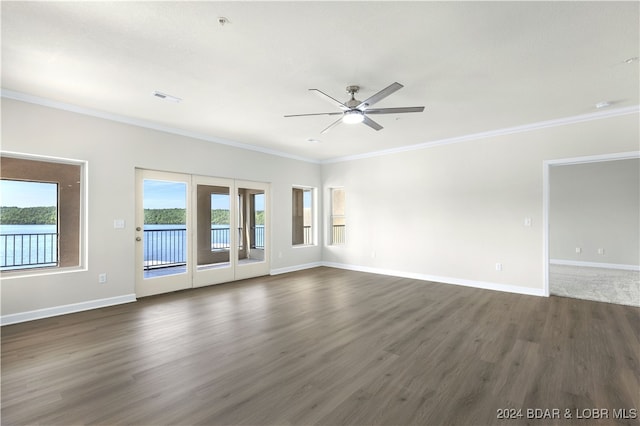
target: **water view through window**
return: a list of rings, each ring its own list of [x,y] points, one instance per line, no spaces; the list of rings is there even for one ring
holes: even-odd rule
[[[232,193],[230,186],[220,185],[196,184],[193,194],[194,200],[188,201],[189,186],[186,182],[151,179],[143,179],[143,194],[144,224],[142,240],[143,244],[143,279],[152,279],[170,275],[189,273],[191,254],[197,271],[230,267],[231,263],[230,255],[232,251],[237,252],[237,262],[242,263],[264,261],[265,231],[264,223],[265,211],[265,195],[263,191],[244,188],[238,188],[235,197]],[[234,238],[237,242],[237,247],[232,248],[231,243]],[[192,229],[187,228],[188,217],[191,225]],[[236,217],[231,217],[231,210],[235,211]]]
[[[58,183],[40,182],[1,179],[0,184],[1,201],[0,210],[0,270],[5,271],[58,266]]]
[[[187,198],[187,185],[182,182],[174,182],[146,179],[143,184],[144,232],[144,266],[145,278],[150,278],[156,276],[186,273],[187,250],[186,208]]]

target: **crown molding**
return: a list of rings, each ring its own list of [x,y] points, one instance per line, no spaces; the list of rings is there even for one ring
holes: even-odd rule
[[[78,106],[6,89],[0,89],[0,97],[72,112],[136,126],[178,135],[247,150],[317,164],[328,164],[377,157],[430,148],[438,146],[483,139],[493,137],[526,132],[584,122],[640,113],[640,105],[612,109],[574,116],[544,121],[518,126],[471,134],[411,145],[359,154],[322,160],[318,160],[299,156],[285,152],[206,135],[177,128],[167,126],[157,123]]]
[[[563,118],[544,121],[518,126],[471,134],[422,143],[395,148],[354,155],[334,158],[321,161],[321,164],[325,164],[350,161],[388,155],[405,152],[425,149],[438,146],[458,143],[512,134],[528,132],[548,128],[615,117],[632,114],[640,113],[640,104],[635,106],[613,109]]]
[[[311,163],[319,164],[320,161],[280,151],[239,142],[222,138],[214,137],[195,132],[163,125],[155,122],[133,118],[116,114],[52,100],[32,95],[0,88],[0,97],[67,111],[130,125],[201,140],[233,147],[267,154]]]

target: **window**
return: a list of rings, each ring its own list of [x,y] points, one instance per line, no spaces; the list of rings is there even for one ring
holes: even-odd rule
[[[338,245],[345,244],[346,239],[345,234],[346,221],[345,214],[345,192],[343,188],[331,188],[331,245]]]
[[[78,163],[28,159],[24,157],[15,157],[3,154],[0,158],[1,165],[0,188],[2,195],[0,210],[0,271],[4,272],[79,266],[81,257],[81,194],[83,165]]]
[[[294,187],[292,191],[292,245],[314,245],[314,229],[313,225],[314,219],[314,189],[310,188]]]

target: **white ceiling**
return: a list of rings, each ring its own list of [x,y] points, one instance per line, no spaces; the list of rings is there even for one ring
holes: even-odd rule
[[[639,2],[394,2],[20,2],[2,1],[2,90],[32,96],[198,134],[213,140],[233,141],[317,161],[378,151],[596,112],[595,103],[609,101],[614,109],[639,105],[639,61],[624,62],[639,55]],[[363,125],[340,125],[322,136],[319,132],[336,118],[331,116],[284,118],[285,114],[338,111],[328,102],[306,89],[316,88],[346,102],[346,85],[361,85],[359,99],[364,99],[395,81],[406,87],[378,103],[376,107],[425,106],[425,112],[399,115],[378,115],[373,118],[385,127],[379,133]],[[184,99],[179,103],[163,101],[151,96],[155,89]],[[222,15],[230,21],[222,27],[217,21]]]

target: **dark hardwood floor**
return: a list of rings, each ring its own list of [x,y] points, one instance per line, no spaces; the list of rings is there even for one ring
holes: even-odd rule
[[[146,298],[134,303],[3,327],[1,353],[2,425],[73,424],[348,425],[457,425],[640,424],[634,417],[634,410],[640,409],[640,308],[556,297],[542,298],[326,268],[316,269]],[[596,410],[607,410],[606,418],[592,419]],[[536,415],[559,415],[560,419],[535,419]],[[515,409],[505,413],[510,419],[498,419],[502,409]]]

